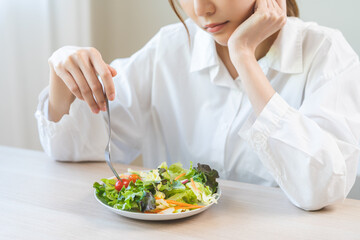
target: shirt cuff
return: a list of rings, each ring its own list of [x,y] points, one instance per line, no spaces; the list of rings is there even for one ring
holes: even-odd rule
[[[41,140],[46,136],[52,138],[57,132],[61,132],[61,129],[67,129],[69,125],[73,128],[75,126],[73,117],[71,117],[74,113],[78,112],[81,107],[81,102],[76,98],[70,107],[69,114],[65,114],[58,122],[54,122],[49,119],[48,111],[49,93],[49,87],[47,87],[39,94],[39,101],[36,112],[35,111],[35,116],[38,122],[39,132]]]
[[[264,108],[257,118],[253,112],[238,133],[242,138],[247,139],[252,139],[257,138],[253,135],[256,133],[261,133],[264,137],[268,137],[274,129],[280,127],[280,121],[286,113],[291,108],[285,100],[283,100],[281,96],[277,93],[275,93]]]
[[[266,105],[262,111],[257,118],[253,112],[248,119],[238,132],[238,135],[250,144],[253,149],[259,156],[265,166],[269,169],[276,171],[276,175],[280,176],[281,174],[275,170],[279,169],[277,165],[271,156],[271,152],[268,147],[268,139],[272,132],[277,129],[281,128],[281,119],[289,112],[291,108],[285,100],[277,93],[275,93]],[[273,177],[277,178],[276,176]]]

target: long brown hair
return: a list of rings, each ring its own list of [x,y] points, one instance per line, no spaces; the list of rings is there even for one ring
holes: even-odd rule
[[[287,16],[298,17],[299,17],[299,10],[296,0],[286,0],[287,10]],[[179,6],[177,1],[173,0],[168,0],[171,7],[181,22],[182,22],[186,29],[186,30],[189,37],[189,32],[184,22],[184,20],[180,14],[178,10]]]

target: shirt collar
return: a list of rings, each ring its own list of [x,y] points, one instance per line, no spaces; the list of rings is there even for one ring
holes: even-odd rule
[[[190,71],[191,72],[199,71],[212,66],[217,66],[219,65],[219,61],[218,56],[216,50],[215,42],[211,36],[203,30],[196,26],[197,30],[194,37],[192,45],[193,45],[192,52],[191,60]]]
[[[297,19],[292,17],[288,17],[285,26],[281,30],[277,38],[270,49],[265,58],[268,63],[268,67],[280,72],[294,74],[303,72],[303,62],[302,47],[303,37],[302,32],[298,24]]]
[[[287,22],[280,32],[278,36],[269,51],[263,59],[268,67],[280,72],[293,74],[303,72],[302,42],[303,38],[301,30],[298,25],[296,18],[288,17]],[[191,59],[190,72],[199,71],[214,66],[219,66],[219,61],[214,40],[210,35],[197,26],[197,30],[194,37],[193,42],[192,54]]]

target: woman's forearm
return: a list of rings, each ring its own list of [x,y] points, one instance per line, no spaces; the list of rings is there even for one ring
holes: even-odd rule
[[[245,91],[250,101],[257,116],[258,116],[271,98],[275,93],[275,91],[269,82],[262,70],[253,54],[239,54],[238,57],[234,63],[236,69],[238,73]]]
[[[50,66],[50,71],[49,102],[49,106],[48,110],[49,116],[49,120],[56,122],[60,121],[60,120],[63,116],[64,115],[69,113],[70,106],[71,104],[75,99],[75,97],[70,91],[62,80],[56,74],[53,68],[51,67]]]

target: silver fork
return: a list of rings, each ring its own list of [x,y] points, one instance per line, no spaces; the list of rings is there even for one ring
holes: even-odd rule
[[[106,105],[107,112],[108,118],[108,134],[109,136],[107,145],[105,149],[105,159],[108,165],[111,169],[114,174],[119,181],[120,179],[120,178],[118,174],[112,165],[111,160],[111,146],[110,148],[111,142],[111,126],[110,115],[109,102],[107,97],[105,93]]]

